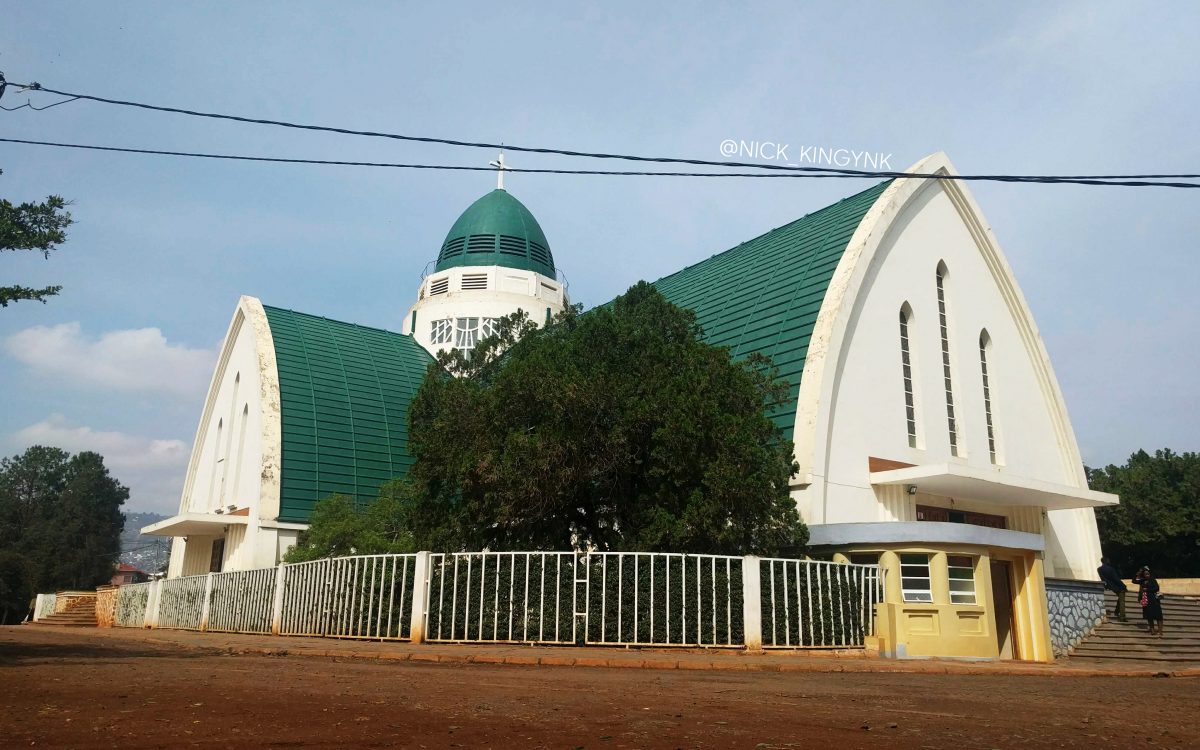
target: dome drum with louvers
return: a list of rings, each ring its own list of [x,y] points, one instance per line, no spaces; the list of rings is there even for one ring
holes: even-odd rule
[[[440,271],[455,267],[495,265],[536,272],[553,279],[557,275],[548,242],[538,222],[524,205],[505,190],[498,188],[480,198],[464,211],[451,228],[441,248],[435,270]]]

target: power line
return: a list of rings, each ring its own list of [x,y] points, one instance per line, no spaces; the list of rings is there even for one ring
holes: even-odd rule
[[[587,158],[730,168],[852,176],[875,179],[900,177],[1056,184],[1060,183],[1094,185],[1109,184],[1121,186],[1144,187],[1156,185],[1177,188],[1200,187],[1190,183],[1143,182],[1149,180],[1200,179],[1200,174],[1074,175],[946,175],[817,167],[648,156],[524,146],[352,129],[184,109],[63,91],[44,87],[39,83],[20,84],[6,83],[0,75],[0,94],[6,84],[25,90],[49,93],[69,97],[69,101],[84,100],[113,105],[189,116],[295,129],[473,148],[505,149],[510,151]],[[579,170],[563,170],[556,173],[546,169],[543,173],[576,174],[615,174],[619,173]],[[297,160],[297,163],[329,163],[321,160]],[[682,173],[669,176],[708,176],[704,174]],[[383,166],[379,164],[348,164],[352,166]],[[269,161],[265,157],[244,160]],[[512,170],[532,173],[537,170]],[[168,155],[194,155],[181,153]]]
[[[825,172],[695,172],[595,170],[540,168],[504,168],[513,173],[603,176],[677,177],[720,178],[799,178],[882,179],[895,177],[931,179],[950,179],[964,181],[988,181],[1051,184],[1073,184],[1128,187],[1200,188],[1200,183],[1151,181],[1139,179],[1116,179],[1116,177],[1046,177],[991,175],[949,175],[896,172],[859,173]],[[336,166],[347,166],[441,171],[495,172],[493,167],[429,164],[335,160],[274,157],[133,148],[43,141],[0,137],[0,142],[81,150],[255,162]]]

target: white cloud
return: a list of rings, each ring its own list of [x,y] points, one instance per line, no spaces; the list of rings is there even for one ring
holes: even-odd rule
[[[73,453],[88,450],[101,454],[112,474],[123,484],[130,488],[131,496],[126,508],[173,514],[177,509],[187,464],[190,455],[189,446],[183,440],[147,438],[115,431],[104,431],[70,424],[62,415],[55,414],[44,420],[28,426],[9,436],[8,442],[17,453],[33,445],[45,445],[61,448]]]
[[[4,341],[5,348],[11,355],[37,372],[56,377],[68,382],[117,390],[164,392],[197,397],[206,389],[215,358],[214,351],[170,344],[158,327],[110,331],[91,341],[83,334],[79,321],[51,326],[35,326],[13,334]]]

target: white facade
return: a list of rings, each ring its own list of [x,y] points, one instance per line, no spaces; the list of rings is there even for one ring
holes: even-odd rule
[[[456,348],[469,351],[481,338],[489,333],[489,321],[494,321],[520,311],[527,313],[531,321],[539,325],[561,312],[569,302],[564,286],[556,280],[535,272],[499,266],[465,266],[450,268],[430,275],[423,279],[417,293],[417,301],[408,311],[401,332],[414,338],[435,357],[441,351]]]
[[[1092,507],[1116,502],[1114,497],[1088,491],[1076,442],[1050,362],[1030,312],[995,239],[962,181],[898,179],[883,193],[858,227],[835,273],[818,318],[802,377],[795,430],[796,458],[802,469],[793,492],[802,515],[810,525],[917,521],[916,506],[927,505],[1006,517],[1008,529],[1045,535],[1046,575],[1092,579],[1101,553]],[[938,487],[937,494],[922,489],[922,479],[886,484],[880,466],[869,467],[870,457],[913,467],[946,467],[909,472]],[[916,435],[910,440],[902,359],[900,311],[906,312]],[[956,447],[952,450],[943,364],[943,341],[938,292],[939,265],[941,269]],[[936,154],[915,165],[910,172],[954,174],[946,155]],[[993,440],[989,443],[980,344],[984,340]],[[1051,488],[1045,496],[1029,494],[1032,485]]]
[[[142,530],[146,533],[174,536],[168,576],[196,575],[214,570],[240,570],[274,565],[294,542],[303,525],[278,522],[281,457],[281,426],[278,378],[270,329],[260,300],[244,295],[238,303],[218,360],[197,431],[177,515]]]

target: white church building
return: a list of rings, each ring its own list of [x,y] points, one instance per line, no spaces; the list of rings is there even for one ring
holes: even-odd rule
[[[1050,659],[1045,579],[1093,580],[1101,551],[1093,509],[1117,503],[1117,497],[1089,490],[1067,409],[1034,319],[986,219],[961,180],[909,177],[886,181],[654,282],[666,299],[695,312],[706,339],[739,357],[758,352],[772,357],[795,396],[770,416],[793,443],[800,471],[790,488],[817,554],[883,566],[886,601],[877,609],[876,632],[886,654]],[[239,299],[205,400],[177,515],[142,531],[173,538],[169,577],[273,566],[294,543],[318,500],[338,492],[370,502],[382,482],[405,473],[413,460],[407,449],[408,405],[439,349],[469,349],[503,316],[522,309],[541,322],[570,304],[545,235],[530,211],[502,187],[478,199],[455,221],[397,333],[269,306],[248,295]],[[915,164],[909,173],[955,175],[948,158],[939,152]]]

